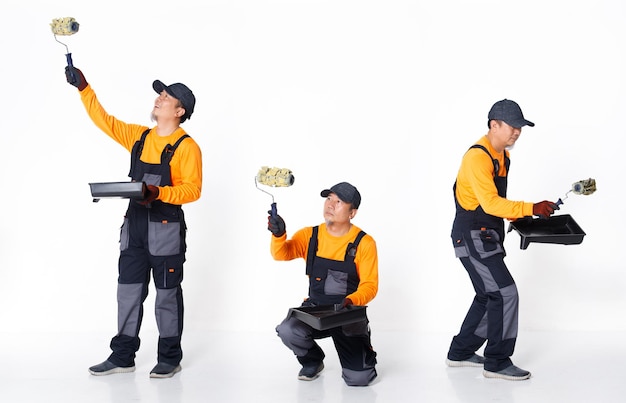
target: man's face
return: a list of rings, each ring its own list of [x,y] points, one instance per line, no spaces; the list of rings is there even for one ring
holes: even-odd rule
[[[506,147],[512,147],[518,139],[521,134],[521,128],[515,128],[509,125],[503,121],[494,121],[494,133],[497,139],[502,144]]]
[[[175,98],[169,95],[164,89],[160,94],[155,100],[154,107],[152,113],[153,119],[158,121],[158,117],[171,118],[177,117],[179,118],[184,115],[184,110],[181,106],[179,101]]]
[[[350,221],[350,219],[354,217],[356,210],[352,209],[350,203],[346,203],[341,200],[336,194],[330,193],[327,197],[324,203],[324,207],[323,212],[324,218],[327,224],[331,224],[346,223]]]

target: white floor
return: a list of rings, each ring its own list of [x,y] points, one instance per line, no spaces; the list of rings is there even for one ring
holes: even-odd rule
[[[514,357],[515,364],[534,373],[530,380],[517,382],[485,379],[480,368],[447,368],[444,361],[450,335],[429,333],[379,332],[373,329],[372,340],[378,355],[378,379],[368,387],[347,387],[341,378],[338,361],[330,340],[322,340],[321,345],[327,353],[326,368],[320,378],[312,382],[297,381],[296,376],[299,366],[295,359],[272,332],[247,333],[212,332],[200,334],[185,333],[184,340],[185,355],[182,372],[169,379],[150,379],[148,374],[154,363],[156,339],[151,335],[142,336],[142,347],[137,357],[137,368],[135,373],[96,377],[87,373],[87,367],[103,360],[108,354],[108,334],[20,334],[0,333],[0,402],[91,402],[160,402],[164,403],[213,402],[295,403],[314,402],[368,403],[423,402],[534,402],[581,402],[601,403],[626,402],[626,333],[553,333],[521,332]]]

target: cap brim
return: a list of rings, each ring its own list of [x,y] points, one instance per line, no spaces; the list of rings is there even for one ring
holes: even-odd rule
[[[174,97],[174,98],[178,99],[175,94],[174,94],[169,90],[168,86],[159,80],[155,80],[153,83],[153,88],[157,94],[161,94],[161,92],[165,90],[169,95]]]
[[[504,120],[509,126],[517,128],[521,128],[525,126],[529,126],[532,127],[536,125],[534,123],[524,119],[521,120],[517,121],[506,122],[508,121]]]
[[[329,189],[324,189],[326,190],[321,191],[320,195],[323,197],[328,197],[328,195],[333,194],[335,194],[339,199],[345,203],[349,203],[346,199],[345,195],[341,195],[341,194],[336,192]]]
[[[165,88],[166,86],[159,80],[155,80],[152,86],[155,92],[160,94]]]

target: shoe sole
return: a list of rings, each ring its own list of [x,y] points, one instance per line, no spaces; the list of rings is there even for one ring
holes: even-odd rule
[[[118,367],[105,371],[98,372],[93,370],[89,369],[90,374],[94,375],[95,376],[102,376],[119,373],[127,373],[134,372],[135,370],[135,366],[131,367]]]
[[[484,370],[483,373],[484,377],[494,379],[501,379],[515,381],[525,380],[530,378],[531,374],[529,373],[526,375],[517,376],[509,375],[502,374],[494,372]]]
[[[449,367],[483,367],[484,365],[483,363],[479,363],[470,361],[455,361],[447,359],[446,360],[446,365]]]
[[[298,376],[298,380],[307,381],[312,381],[318,378],[319,377],[319,373],[311,377],[300,375]]]
[[[150,373],[150,378],[158,378],[156,379],[170,378],[174,376],[174,375],[182,370],[181,366],[180,365],[176,367],[172,372],[164,374],[154,373]]]

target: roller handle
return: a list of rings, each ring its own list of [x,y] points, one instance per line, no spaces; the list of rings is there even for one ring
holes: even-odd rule
[[[563,204],[565,203],[561,200],[561,199],[560,197],[555,204],[557,205],[555,206],[559,206]]]
[[[67,64],[70,68],[69,72],[72,83],[74,83],[78,80],[77,79],[73,70],[73,63],[71,53],[68,53],[66,54]]]
[[[277,206],[275,202],[271,204],[271,216],[272,218],[276,218],[277,214]]]

